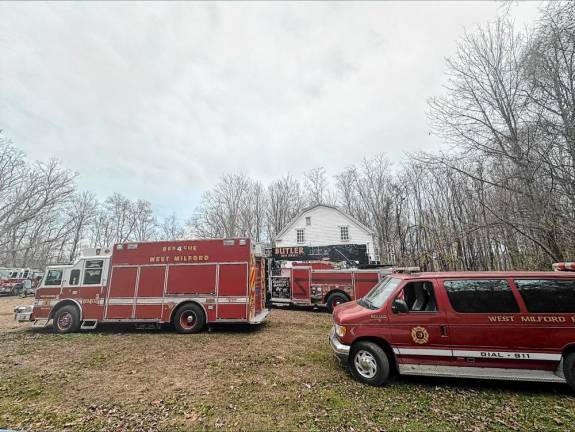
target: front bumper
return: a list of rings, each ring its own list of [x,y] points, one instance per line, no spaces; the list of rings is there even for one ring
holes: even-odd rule
[[[28,322],[33,320],[32,316],[33,308],[32,306],[17,306],[14,310],[14,319],[19,322]]]
[[[341,343],[337,338],[335,331],[335,325],[331,330],[329,335],[329,339],[330,345],[335,354],[339,360],[343,361],[347,361],[349,354],[350,350],[350,346]]]

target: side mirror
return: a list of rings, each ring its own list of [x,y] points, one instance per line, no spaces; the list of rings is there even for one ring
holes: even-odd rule
[[[407,313],[409,312],[409,308],[405,300],[401,299],[395,299],[392,304],[392,312],[395,313]]]

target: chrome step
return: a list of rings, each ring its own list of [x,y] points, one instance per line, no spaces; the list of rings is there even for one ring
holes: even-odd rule
[[[98,321],[96,320],[86,320],[82,322],[80,329],[83,330],[92,330],[96,328],[98,323]]]

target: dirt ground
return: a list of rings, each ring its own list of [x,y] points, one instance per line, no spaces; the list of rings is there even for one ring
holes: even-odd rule
[[[12,309],[16,304],[31,303],[31,299],[4,297],[0,299],[0,429],[93,431],[268,430],[326,430],[349,431],[378,430],[442,430],[465,431],[500,430],[575,430],[575,397],[565,385],[415,378],[399,378],[384,388],[372,388],[355,382],[333,356],[326,339],[332,320],[328,313],[309,310],[273,310],[266,323],[259,327],[220,327],[199,335],[180,335],[167,330],[136,330],[130,326],[105,326],[93,331],[67,335],[53,335],[50,329],[32,329],[30,324],[18,324],[13,321]]]

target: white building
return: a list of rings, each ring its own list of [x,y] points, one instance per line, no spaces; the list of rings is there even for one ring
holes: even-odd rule
[[[374,247],[374,232],[355,219],[334,206],[324,205],[316,205],[305,209],[289,223],[282,230],[275,238],[275,248],[286,247],[308,246],[313,247],[320,246],[354,244],[366,245],[370,262],[377,259]]]

